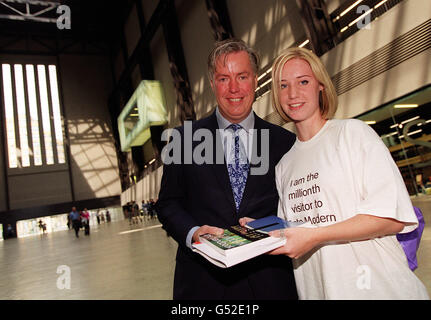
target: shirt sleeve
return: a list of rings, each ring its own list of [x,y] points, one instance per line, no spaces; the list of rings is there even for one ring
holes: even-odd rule
[[[405,233],[410,232],[417,228],[418,222],[407,190],[403,179],[398,168],[385,144],[371,127],[358,121],[354,121],[353,130],[349,127],[351,140],[350,145],[357,145],[354,152],[349,156],[353,159],[353,165],[355,180],[359,189],[360,197],[358,204],[355,211],[358,214],[366,214],[386,218],[391,218],[404,223],[405,227],[400,233]]]
[[[191,229],[187,235],[186,240],[186,246],[191,249],[193,249],[192,244],[192,238],[194,234],[199,228],[200,227],[196,226]]]

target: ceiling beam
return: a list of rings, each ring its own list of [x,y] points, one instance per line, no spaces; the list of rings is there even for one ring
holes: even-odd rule
[[[170,71],[173,79],[176,93],[176,98],[177,106],[180,110],[181,122],[188,120],[195,120],[196,117],[194,109],[194,105],[192,97],[188,75],[181,38],[180,30],[177,17],[175,5],[173,1],[171,1],[166,15],[162,23],[164,36],[168,55]]]
[[[234,34],[229,16],[229,12],[227,7],[226,0],[206,0],[207,13],[209,18],[215,40],[220,41],[233,37]]]
[[[3,8],[7,8],[10,13],[4,13],[0,14],[0,19],[12,20],[21,21],[28,21],[48,23],[56,23],[58,19],[51,16],[41,16],[48,13],[53,13],[51,12],[62,4],[60,2],[48,1],[22,0],[1,0],[0,4]],[[25,10],[23,10],[22,4],[25,4]]]
[[[124,70],[121,74],[117,83],[112,93],[113,96],[117,96],[121,87],[127,82],[135,68],[141,60],[142,55],[148,48],[148,44],[152,39],[158,28],[161,24],[168,8],[170,3],[173,0],[160,0],[158,5],[150,19],[136,47],[133,52],[130,56]]]

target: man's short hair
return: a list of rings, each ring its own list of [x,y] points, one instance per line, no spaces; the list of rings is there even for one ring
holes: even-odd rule
[[[208,76],[211,83],[214,79],[214,75],[216,68],[216,64],[217,60],[220,56],[225,55],[236,52],[245,51],[249,56],[252,67],[256,76],[259,72],[260,58],[259,54],[252,48],[248,46],[245,42],[239,39],[231,38],[225,40],[216,42],[215,45],[208,58]]]

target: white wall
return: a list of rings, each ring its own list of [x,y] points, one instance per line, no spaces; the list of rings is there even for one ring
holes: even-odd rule
[[[431,18],[431,0],[405,0],[371,23],[371,30],[363,29],[357,32],[339,45],[321,57],[331,77],[335,74],[374,52],[410,30]],[[431,82],[431,74],[428,69],[431,62],[431,49],[417,55],[343,94],[339,96],[339,108],[336,114],[337,118],[353,117],[366,111],[409,93]]]
[[[227,3],[234,33],[236,37],[240,38],[260,52],[262,60],[261,68],[268,64],[284,49],[289,47],[295,43],[300,41],[305,37],[305,33],[298,7],[296,1],[274,0],[250,0],[244,1],[228,0]]]
[[[150,199],[157,199],[160,188],[160,185],[163,171],[163,167],[159,167],[159,168],[149,174],[143,179],[142,179],[121,194],[121,205],[125,205],[128,202],[134,200],[139,204],[141,204],[142,200],[148,201]]]

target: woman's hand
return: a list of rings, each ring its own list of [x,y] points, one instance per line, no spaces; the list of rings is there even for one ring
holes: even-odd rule
[[[319,244],[315,236],[315,228],[308,228],[297,227],[293,228],[290,228],[273,231],[269,233],[271,236],[278,237],[286,237],[286,243],[285,245],[268,253],[274,255],[278,255],[283,254],[296,259],[301,257],[311,250]]]
[[[312,249],[322,243],[344,241],[361,241],[398,233],[404,228],[404,223],[391,218],[386,218],[364,214],[357,214],[349,219],[326,226],[315,228],[307,228],[299,227],[283,229],[282,233],[286,238],[286,245],[270,252],[270,254],[285,254],[292,258],[299,258]],[[280,231],[276,230],[269,234],[273,236],[280,237]]]

